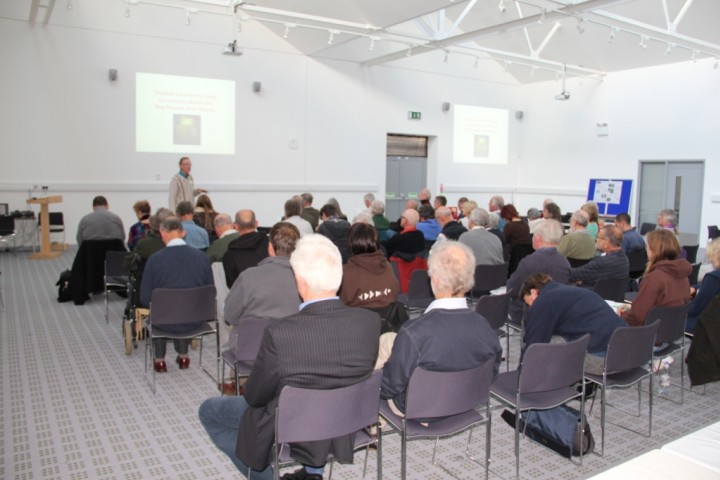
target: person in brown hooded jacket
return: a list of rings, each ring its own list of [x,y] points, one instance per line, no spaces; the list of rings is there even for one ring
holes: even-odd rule
[[[630,309],[621,307],[619,314],[630,326],[642,326],[650,309],[656,306],[667,307],[683,305],[690,300],[690,289],[689,278],[692,268],[691,264],[681,256],[681,249],[676,236],[673,232],[666,230],[655,230],[647,234],[646,239],[648,259],[648,265],[640,283],[638,294]]]

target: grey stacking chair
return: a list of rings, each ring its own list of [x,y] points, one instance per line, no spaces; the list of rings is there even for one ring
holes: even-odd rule
[[[414,270],[411,275],[407,294],[398,294],[398,301],[407,307],[409,312],[423,311],[435,300],[427,270]]]
[[[104,277],[105,293],[105,311],[106,323],[109,322],[109,300],[108,296],[110,291],[128,291],[128,281],[129,275],[124,266],[124,260],[127,255],[126,251],[107,251],[105,255]]]
[[[575,399],[580,399],[580,411],[583,412],[585,400],[584,359],[591,335],[587,334],[576,340],[567,343],[547,344],[530,344],[525,351],[517,370],[501,373],[491,387],[492,396],[503,404],[512,407],[515,411],[515,437],[516,479],[520,475],[520,422],[522,412],[533,410],[544,410],[556,407]],[[581,415],[581,428],[584,433],[585,427],[585,416]],[[575,386],[581,384],[580,393]],[[580,464],[583,456],[581,450]]]
[[[499,338],[506,337],[506,348],[505,353],[506,361],[509,366],[509,331],[501,329],[506,326],[511,298],[509,293],[498,295],[485,295],[480,298],[475,306],[475,312],[486,318],[491,327],[497,334]]]
[[[270,322],[269,318],[249,316],[241,319],[237,329],[235,348],[224,351],[221,355],[222,366],[221,381],[225,380],[225,366],[228,365],[235,370],[235,385],[236,395],[239,395],[239,378],[249,376],[258,353],[263,335],[266,328]]]
[[[494,265],[476,265],[474,275],[474,284],[470,294],[471,300],[481,297],[490,293],[490,291],[506,285],[508,276],[509,263]]]
[[[216,378],[219,379],[220,358],[218,321],[216,311],[216,290],[214,285],[202,287],[179,289],[156,288],[151,295],[150,313],[146,325],[149,333],[146,337],[145,356],[145,372],[147,372],[148,362],[148,350],[151,350],[151,362],[154,357],[153,339],[159,339],[179,340],[200,338],[200,365],[202,369],[202,359],[203,347],[202,336],[214,334],[216,342]],[[190,331],[182,333],[168,332],[163,326],[200,322],[203,324]],[[152,390],[155,394],[155,371],[153,367],[152,380]],[[205,372],[212,377],[210,373],[203,368]]]
[[[645,325],[659,320],[659,324],[655,344],[663,347],[653,351],[652,356],[653,360],[659,360],[665,357],[673,355],[677,352],[681,352],[679,360],[681,372],[680,395],[680,400],[678,401],[666,396],[659,396],[680,405],[684,404],[685,378],[685,326],[689,304],[672,307],[653,307],[648,313],[645,318]],[[651,388],[650,393],[654,394]]]
[[[629,279],[629,278],[614,278],[616,279],[605,278],[597,280],[593,288],[595,292],[604,299],[622,303],[625,299],[625,295]]]
[[[641,391],[640,384],[645,378],[649,378],[650,392],[653,384],[651,359],[653,347],[660,322],[655,322],[641,327],[619,327],[612,334],[607,348],[603,373],[599,375],[585,373],[585,379],[599,386],[601,394],[601,451],[600,456],[604,456],[604,447],[606,424],[606,390],[614,388],[627,388],[638,384],[638,411],[637,416],[641,416]],[[652,432],[652,395],[648,395],[648,438]],[[613,424],[637,433],[641,433],[618,424]],[[591,413],[594,405],[595,398],[594,396],[590,408]]]
[[[422,438],[435,438],[435,448],[433,452],[432,463],[446,469],[436,462],[436,452],[439,439],[470,429],[465,455],[469,459],[477,461],[468,454],[472,435],[472,427],[481,423],[486,423],[485,475],[488,479],[491,438],[491,415],[489,394],[495,361],[494,356],[475,368],[456,372],[436,372],[417,367],[411,376],[407,390],[405,416],[400,416],[393,412],[386,400],[380,403],[380,413],[396,431],[401,434],[401,479],[405,480],[407,473],[407,441]],[[484,415],[475,409],[484,409]]]
[[[369,446],[373,444],[377,444],[377,478],[382,479],[382,433],[379,428],[378,413],[380,398],[380,386],[382,379],[382,370],[376,370],[366,379],[356,384],[341,388],[325,390],[315,389],[305,389],[286,385],[281,391],[276,408],[275,431],[275,441],[273,451],[273,464],[274,476],[276,480],[280,478],[280,467],[296,463],[290,455],[289,444],[294,443],[327,440],[355,433],[353,449],[366,448],[365,463],[366,468]],[[375,427],[378,433],[376,438],[369,432],[368,427]],[[331,478],[333,461],[331,456],[329,478]]]

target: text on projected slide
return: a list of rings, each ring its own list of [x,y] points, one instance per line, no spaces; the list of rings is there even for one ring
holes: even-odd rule
[[[508,164],[508,144],[509,114],[508,110],[473,106],[455,105],[453,109],[453,159],[455,163]]]
[[[143,73],[136,73],[136,151],[144,152],[235,154],[235,81]]]

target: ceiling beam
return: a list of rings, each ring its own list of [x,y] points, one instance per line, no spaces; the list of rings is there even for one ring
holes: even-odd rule
[[[595,9],[619,3],[624,3],[628,0],[589,0],[583,3],[568,5],[562,8],[547,12],[534,15],[467,32],[443,39],[428,42],[414,46],[418,54],[438,49],[443,49],[453,45],[470,41],[489,36],[506,31],[519,29],[537,23],[542,18],[547,21],[564,18],[569,15],[577,15]],[[407,56],[406,50],[396,52],[363,62],[363,66],[373,66],[400,59]]]

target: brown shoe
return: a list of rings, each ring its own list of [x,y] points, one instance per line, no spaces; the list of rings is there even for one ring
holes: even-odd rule
[[[190,361],[189,357],[182,357],[178,356],[176,359],[177,364],[178,364],[180,369],[185,369],[189,368],[190,362]]]
[[[162,373],[167,372],[167,368],[166,363],[162,360],[156,360],[154,363],[154,368],[155,372],[160,373]]]
[[[236,395],[236,386],[234,381],[229,381],[231,382],[226,382],[218,385],[218,389],[222,392],[223,395],[232,396]],[[238,391],[241,396],[244,394],[244,389],[241,384]]]

